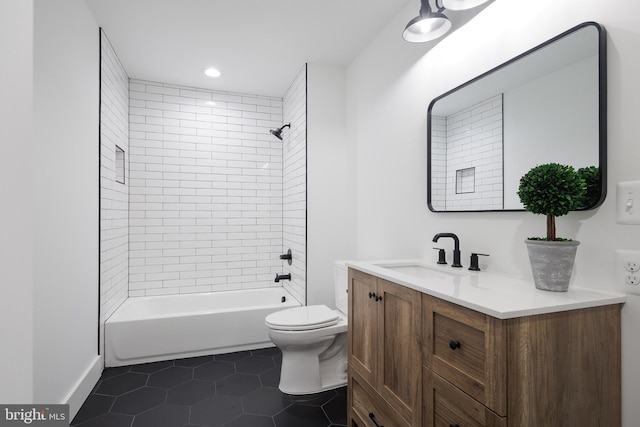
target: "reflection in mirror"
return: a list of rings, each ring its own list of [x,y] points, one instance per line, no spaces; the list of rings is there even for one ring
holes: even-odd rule
[[[438,97],[431,102],[428,113],[428,205],[433,212],[523,210],[517,194],[520,177],[536,165],[552,162],[571,165],[576,168],[595,167],[600,173],[592,184],[592,195],[587,209],[596,207],[604,200],[606,188],[606,61],[604,29],[598,24],[590,22],[578,26]]]

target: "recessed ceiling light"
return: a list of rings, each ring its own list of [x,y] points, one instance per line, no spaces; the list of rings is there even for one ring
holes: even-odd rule
[[[217,104],[213,101],[205,101],[205,105],[210,106],[214,106]]]
[[[205,75],[206,75],[210,77],[219,77],[221,76],[221,72],[218,69],[214,68],[208,68],[204,70]]]

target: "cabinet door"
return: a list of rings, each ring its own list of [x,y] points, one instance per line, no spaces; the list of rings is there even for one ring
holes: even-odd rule
[[[366,382],[361,382],[357,374],[351,377],[349,384],[352,397],[351,415],[350,420],[351,425],[355,424],[359,427],[410,427],[414,424],[409,424],[389,403],[380,397]]]
[[[419,425],[421,416],[420,406],[421,398],[421,355],[420,351],[421,293],[417,291],[378,278],[378,302],[379,307],[378,316],[378,356],[377,388],[383,398],[390,402],[399,413],[413,425]]]
[[[507,427],[507,418],[498,416],[480,403],[476,401],[427,368],[424,368],[424,419],[423,427],[450,427],[454,426],[485,427]]]
[[[374,379],[378,344],[377,339],[377,305],[372,295],[377,292],[377,278],[349,268],[349,304],[348,319],[349,325],[348,340],[349,368],[357,372],[370,384],[374,384]]]

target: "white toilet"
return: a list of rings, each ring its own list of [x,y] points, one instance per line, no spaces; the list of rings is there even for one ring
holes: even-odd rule
[[[284,393],[296,395],[310,394],[332,389],[346,385],[347,379],[347,299],[348,279],[347,268],[344,262],[335,262],[334,277],[335,300],[338,310],[333,310],[325,305],[304,306],[287,309],[270,314],[265,319],[270,339],[282,352],[283,356],[279,388]]]

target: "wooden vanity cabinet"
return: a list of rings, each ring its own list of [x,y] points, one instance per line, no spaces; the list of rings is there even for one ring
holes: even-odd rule
[[[618,304],[502,320],[423,294],[424,427],[454,426],[537,427],[619,427],[621,423],[620,308]]]
[[[348,337],[349,387],[348,400],[351,423],[355,422],[360,427],[355,418],[367,421],[366,426],[384,425],[389,426],[420,426],[422,410],[421,351],[419,338],[421,322],[421,293],[416,291],[349,268],[349,330]]]
[[[348,396],[348,426],[353,427],[452,427],[621,427],[621,355],[620,304],[615,304],[506,319],[499,319],[353,269],[349,269],[349,321],[348,344],[349,379]]]

